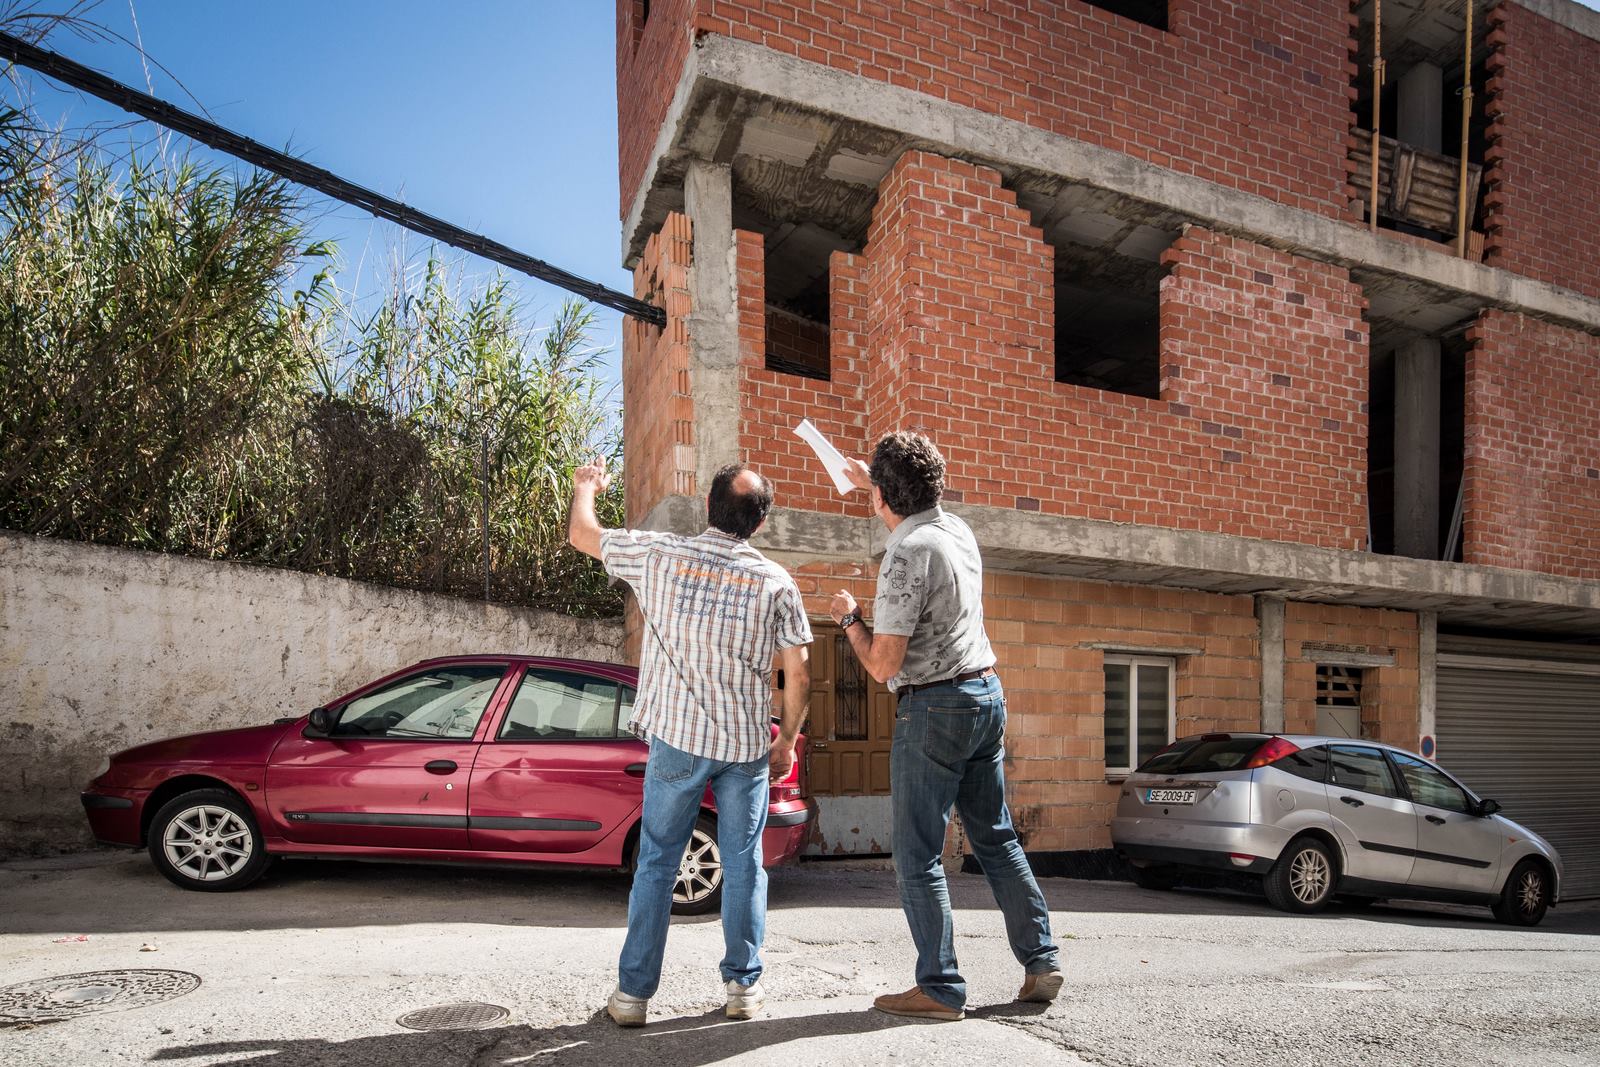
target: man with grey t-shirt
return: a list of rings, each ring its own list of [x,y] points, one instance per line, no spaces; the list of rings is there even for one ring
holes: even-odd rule
[[[1004,698],[983,621],[981,556],[971,531],[961,519],[938,507],[944,486],[945,461],[929,438],[901,430],[878,441],[870,466],[851,459],[849,475],[858,488],[870,488],[874,510],[890,531],[878,579],[872,632],[862,621],[854,598],[844,590],[835,595],[830,608],[865,668],[898,696],[891,762],[894,857],[902,904],[917,949],[916,986],[904,993],[879,996],[873,1006],[890,1014],[953,1021],[963,1017],[967,987],[957,968],[948,893],[941,857],[950,811],[958,809],[967,838],[1003,913],[1012,950],[1026,973],[1017,1000],[1048,1003],[1058,994],[1063,981],[1046,905],[1018,841],[1004,798]]]

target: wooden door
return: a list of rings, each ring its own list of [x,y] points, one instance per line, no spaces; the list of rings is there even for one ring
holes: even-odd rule
[[[894,723],[895,697],[886,687],[869,676],[837,626],[813,622],[814,640],[811,651],[811,687],[807,733],[808,782],[811,794],[820,797],[859,796],[887,796],[890,791],[890,753]]]

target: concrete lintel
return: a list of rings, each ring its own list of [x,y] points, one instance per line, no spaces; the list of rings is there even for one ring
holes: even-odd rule
[[[1576,33],[1594,40],[1600,40],[1600,12],[1586,7],[1572,0],[1512,0],[1516,5],[1556,23]]]
[[[1302,642],[1300,661],[1339,666],[1361,668],[1395,667],[1396,660],[1392,654],[1364,653],[1313,642]]]
[[[712,34],[697,43],[680,79],[669,116],[624,230],[624,260],[629,259],[654,174],[672,151],[672,137],[691,104],[697,79],[899,133],[933,150],[987,163],[1006,171],[1029,170],[1100,188],[1189,216],[1202,225],[1345,267],[1379,271],[1468,296],[1481,303],[1515,310],[1600,334],[1600,300],[1503,270],[1369,232],[1367,228],[1247,193],[1041,129],[785,55],[748,42]]]
[[[1130,644],[1126,642],[1104,641],[1081,642],[1077,647],[1084,649],[1139,655],[1180,656],[1204,654],[1204,649],[1197,646],[1167,646]]]

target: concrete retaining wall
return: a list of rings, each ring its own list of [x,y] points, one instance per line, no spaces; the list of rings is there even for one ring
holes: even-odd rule
[[[0,856],[66,850],[90,843],[77,794],[109,753],[166,736],[259,723],[300,712],[380,675],[426,657],[470,652],[539,654],[621,660],[621,620],[579,620],[548,612],[486,604],[298,573],[27,537],[0,530],[0,767]]]

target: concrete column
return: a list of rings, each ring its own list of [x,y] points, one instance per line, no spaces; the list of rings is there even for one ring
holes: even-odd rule
[[[1437,559],[1439,554],[1440,376],[1440,343],[1425,337],[1411,342],[1395,352],[1394,521],[1394,553],[1414,558]]]
[[[1278,598],[1258,596],[1256,601],[1259,635],[1261,675],[1261,730],[1265,732],[1282,732],[1285,727],[1285,716],[1283,692],[1285,660],[1284,631],[1285,609],[1284,601]]]
[[[1419,737],[1436,735],[1437,676],[1437,612],[1418,612],[1419,639],[1418,692]],[[1401,741],[1407,748],[1419,741]]]
[[[1442,152],[1443,99],[1442,69],[1430,63],[1417,63],[1399,80],[1397,92],[1397,112],[1396,135],[1402,142],[1434,152]]]
[[[739,452],[737,296],[731,198],[731,172],[730,167],[697,161],[690,164],[685,179],[685,211],[692,221],[693,261],[690,277],[692,309],[689,319],[689,368],[694,407],[694,431],[698,493],[703,502],[717,468],[741,458]]]

